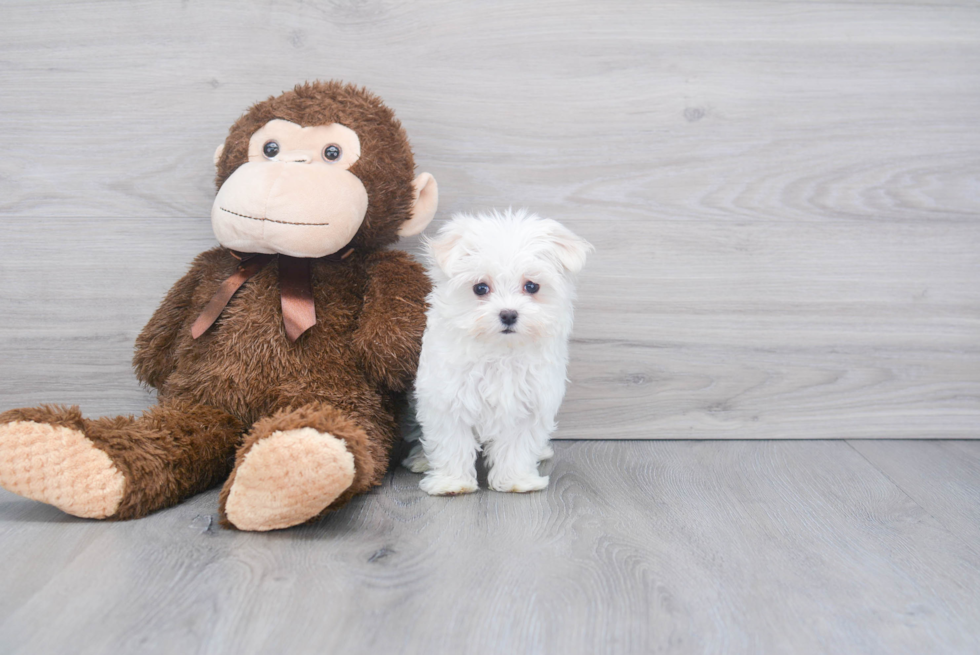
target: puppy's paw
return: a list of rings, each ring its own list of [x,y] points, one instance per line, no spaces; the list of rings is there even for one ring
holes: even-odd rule
[[[523,493],[542,490],[547,488],[550,480],[549,476],[529,475],[519,477],[499,478],[491,477],[489,485],[491,489],[500,492],[510,492]]]
[[[459,477],[437,473],[429,471],[421,481],[419,485],[420,489],[430,495],[457,495],[475,492],[478,488],[477,480],[471,478]]]
[[[544,461],[552,459],[554,456],[554,449],[549,445],[545,447],[545,448],[540,455],[540,461]]]
[[[421,443],[416,443],[412,448],[408,456],[401,462],[402,466],[415,473],[423,473],[431,469],[422,447]]]

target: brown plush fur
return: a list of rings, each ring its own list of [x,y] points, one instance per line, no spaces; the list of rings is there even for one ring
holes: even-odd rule
[[[232,126],[217,164],[216,184],[218,188],[247,158],[249,140],[254,132],[273,119],[287,120],[305,127],[339,123],[355,131],[360,138],[361,157],[349,170],[361,180],[369,193],[369,205],[365,219],[352,244],[358,248],[377,248],[397,241],[397,227],[410,218],[410,209],[414,199],[412,184],[414,173],[414,160],[405,132],[391,110],[376,96],[362,88],[333,81],[301,84],[293,90],[255,105]]]
[[[170,505],[213,486],[228,477],[243,427],[241,422],[220,409],[176,401],[152,407],[139,417],[120,417],[91,420],[83,418],[78,407],[47,406],[13,410],[0,414],[0,424],[15,421],[31,421],[76,429],[107,455],[126,478],[127,488],[119,508],[111,518],[128,519],[141,517],[158,508]]]
[[[355,87],[332,82],[307,84],[256,105],[232,126],[218,165],[217,186],[246,161],[250,134],[275,117],[307,126],[339,122],[358,132],[362,147],[361,159],[350,169],[362,180],[370,196],[367,216],[352,244],[356,250],[344,260],[313,259],[311,270],[317,323],[294,343],[287,338],[283,327],[277,265],[269,264],[238,290],[213,326],[196,341],[189,328],[221,283],[235,271],[238,261],[227,249],[215,248],[197,256],[188,273],[175,284],[137,339],[134,364],[139,380],[158,389],[160,404],[141,416],[84,420],[76,407],[13,410],[0,415],[0,424],[25,419],[76,428],[108,455],[127,479],[127,491],[115,518],[134,518],[173,504],[230,476],[221,496],[222,513],[234,476],[232,469],[258,441],[276,431],[310,427],[342,439],[355,459],[355,483],[327,508],[337,508],[383,479],[392,445],[397,437],[396,405],[415,375],[424,323],[425,298],[430,286],[422,268],[402,252],[379,250],[396,239],[399,226],[410,217],[414,163],[404,130],[378,98]]]

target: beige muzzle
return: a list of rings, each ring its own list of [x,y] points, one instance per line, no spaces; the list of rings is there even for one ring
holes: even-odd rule
[[[213,230],[220,244],[232,250],[253,253],[280,253],[295,257],[320,257],[334,253],[352,240],[364,219],[368,205],[368,197],[364,186],[354,174],[344,168],[320,164],[303,152],[279,154],[280,161],[251,161],[242,165],[224,182],[215,199],[211,214]]]

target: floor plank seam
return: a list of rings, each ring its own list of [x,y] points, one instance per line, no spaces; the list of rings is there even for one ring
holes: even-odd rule
[[[900,484],[895,480],[885,471],[866,456],[851,443],[851,439],[846,440],[847,445],[865,461],[882,475],[906,497],[937,523],[946,533],[965,545],[972,550],[976,547],[969,540],[962,537],[951,529],[946,523],[931,512],[925,507]]]

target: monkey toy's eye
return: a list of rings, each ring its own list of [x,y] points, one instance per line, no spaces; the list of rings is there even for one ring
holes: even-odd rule
[[[280,148],[277,142],[273,141],[268,141],[263,147],[263,153],[267,158],[271,159],[275,157],[279,152]]]
[[[534,294],[538,292],[540,288],[539,284],[530,281],[524,284],[524,291],[529,294]]]
[[[328,161],[334,161],[338,160],[341,156],[341,151],[340,147],[334,144],[332,144],[325,147],[323,153],[324,158]]]
[[[485,283],[479,283],[473,286],[473,292],[478,296],[483,296],[490,293],[490,287]]]

